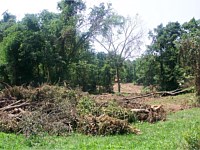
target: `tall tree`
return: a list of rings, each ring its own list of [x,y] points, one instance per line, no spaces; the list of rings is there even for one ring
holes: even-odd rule
[[[179,84],[178,83],[178,79],[180,75],[179,69],[178,56],[178,50],[176,47],[175,42],[180,38],[182,30],[181,29],[181,25],[177,22],[170,22],[164,27],[161,23],[156,29],[155,28],[153,33],[150,33],[150,37],[153,39],[152,43],[149,47],[148,53],[155,55],[157,60],[160,64],[160,68],[158,82],[162,90],[172,90],[178,88]]]
[[[111,10],[109,5],[107,8],[104,4],[100,4],[99,6],[95,6],[88,15],[83,15],[86,7],[82,0],[62,0],[58,5],[58,6],[61,11],[61,15],[60,17],[62,30],[60,32],[58,37],[57,38],[56,48],[61,59],[59,66],[57,66],[57,73],[58,75],[61,79],[62,80],[66,79],[67,75],[68,65],[77,61],[81,50],[85,49],[92,38],[98,31],[101,26],[103,21],[107,16]],[[101,10],[100,12],[98,11]]]
[[[136,53],[133,53],[140,50],[140,47],[142,43],[143,32],[141,23],[143,23],[139,20],[139,16],[137,16],[133,19],[129,18],[125,18],[116,14],[112,14],[104,23],[101,29],[101,33],[99,36],[95,37],[95,39],[108,53],[114,64],[116,70],[116,74],[118,85],[118,92],[120,92],[120,69],[123,65],[123,64],[126,59],[133,58]]]
[[[200,20],[196,20],[193,18],[188,22],[183,24],[184,33],[183,34],[181,38],[177,43],[177,47],[179,48],[182,59],[183,64],[191,67],[190,72],[189,70],[190,75],[194,70],[195,80],[195,81],[197,100],[199,104],[200,102]],[[192,69],[192,72],[191,71]]]

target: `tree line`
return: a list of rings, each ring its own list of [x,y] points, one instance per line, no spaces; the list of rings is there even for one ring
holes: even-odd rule
[[[147,85],[157,85],[159,90],[174,90],[185,86],[189,81],[193,81],[196,88],[197,95],[200,96],[200,20],[195,20],[197,19],[193,18],[189,21],[182,24],[175,22],[169,22],[165,27],[162,23],[153,30],[154,31],[149,32],[149,36],[152,40],[152,42],[147,48],[144,54],[139,58],[134,61],[134,65],[136,66],[136,74],[134,77],[135,81],[139,84]]]
[[[0,23],[0,51],[1,55],[0,68],[0,80],[12,85],[31,84],[33,85],[46,82],[54,84],[55,83],[61,83],[65,82],[72,87],[81,87],[83,91],[89,91],[93,92],[98,90],[100,91],[111,92],[114,79],[117,77],[119,82],[119,71],[122,67],[126,57],[128,58],[132,51],[133,47],[131,43],[139,44],[141,35],[134,33],[134,30],[137,26],[137,17],[134,21],[135,25],[132,27],[131,20],[119,15],[113,11],[111,4],[100,3],[99,6],[94,6],[88,14],[85,13],[86,7],[85,3],[81,0],[61,0],[58,4],[59,13],[53,13],[45,10],[38,14],[26,14],[24,18],[20,21],[16,21],[16,16],[4,11],[3,18]],[[110,48],[105,50],[109,53],[96,52],[91,44],[93,41],[97,41],[102,44],[105,42],[104,49],[108,44]],[[112,30],[116,32],[115,41],[120,36],[127,34],[125,40],[117,43],[119,45],[113,50],[115,42],[111,37],[113,34]],[[116,76],[116,71],[118,72]]]
[[[83,91],[95,92],[100,91],[111,92],[113,83],[116,78],[120,93],[120,82],[132,82],[146,86],[151,85],[156,85],[159,90],[174,90],[185,84],[189,80],[194,78],[197,92],[200,96],[200,48],[200,21],[193,19],[183,24],[176,22],[170,22],[165,26],[161,24],[149,33],[149,37],[152,41],[142,56],[134,60],[133,57],[140,48],[142,44],[143,31],[141,30],[142,26],[137,16],[133,19],[123,17],[114,12],[111,4],[106,4],[102,3],[90,9],[90,11],[86,16],[86,4],[81,0],[63,0],[58,3],[59,13],[54,13],[44,10],[38,14],[26,14],[22,20],[17,21],[16,16],[4,11],[3,18],[0,22],[0,81],[14,85],[31,84],[35,86],[39,83],[47,82],[52,84],[59,83],[66,83],[73,87],[81,87]],[[98,42],[106,52],[99,52],[95,50],[91,43],[95,41]]]
[[[111,10],[110,5],[106,5],[102,3],[97,7],[96,5],[87,16],[84,16],[84,12],[87,6],[80,0],[76,1],[63,0],[57,4],[61,13],[53,13],[45,10],[38,14],[26,14],[24,18],[20,21],[16,21],[16,16],[4,11],[3,18],[0,22],[0,52],[1,56],[0,63],[0,80],[13,85],[31,84],[34,85],[46,82],[54,84],[64,82],[64,81],[72,87],[80,86],[85,91],[94,91],[97,89],[97,85],[109,92],[112,90],[111,87],[114,74],[113,71],[112,66],[109,62],[108,55],[104,53],[95,53],[90,43],[92,36],[97,35],[103,23],[111,14]]]

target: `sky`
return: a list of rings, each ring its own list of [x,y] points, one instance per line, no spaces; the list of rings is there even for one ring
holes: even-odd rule
[[[166,24],[169,22],[177,21],[181,23],[188,21],[193,17],[197,18],[195,19],[200,19],[200,11],[199,7],[200,5],[200,0],[84,0],[82,1],[86,1],[87,6],[91,7],[92,6],[101,2],[108,2],[112,3],[113,8],[121,15],[128,16],[126,15],[132,16],[136,16],[134,15],[139,14],[148,29],[152,29],[157,27],[160,23]],[[29,13],[38,13],[42,11],[43,9],[47,9],[50,11],[56,12],[57,10],[57,2],[61,0],[0,0],[0,16],[4,11],[8,10],[11,13],[17,16],[19,20],[20,19],[23,18],[24,14]]]
[[[182,24],[182,23],[187,22],[194,17],[196,19],[200,19],[200,0],[83,0],[89,8],[93,6],[93,5],[97,5],[102,2],[108,2],[112,3],[112,6],[117,13],[124,16],[128,16],[133,17],[137,14],[139,14],[147,30],[151,30],[157,26],[162,23],[165,25],[169,22],[173,22],[177,21]],[[0,18],[2,18],[2,13],[7,10],[11,13],[17,16],[18,21],[27,13],[38,13],[45,9],[53,12],[57,12],[57,3],[61,0],[0,0]]]

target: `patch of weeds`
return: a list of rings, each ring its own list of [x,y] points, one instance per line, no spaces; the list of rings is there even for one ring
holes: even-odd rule
[[[44,140],[43,136],[33,135],[29,136],[27,139],[26,137],[25,144],[26,146],[31,147],[38,146],[42,146],[42,144]]]
[[[193,126],[192,127],[189,131],[188,131],[183,134],[183,135],[185,142],[184,144],[183,144],[186,149],[191,150],[199,150],[200,148],[200,125],[199,127],[200,122],[198,122]]]
[[[142,94],[151,93],[151,91],[149,87],[148,86],[141,89],[143,90],[141,92]]]

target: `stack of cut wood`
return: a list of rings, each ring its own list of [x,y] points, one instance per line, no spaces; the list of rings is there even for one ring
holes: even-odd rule
[[[159,106],[151,106],[144,108],[139,108],[131,109],[131,111],[136,113],[137,119],[140,121],[147,121],[151,123],[156,122],[162,120],[163,122],[166,118],[166,113],[163,108],[162,105],[157,105]]]
[[[136,113],[136,116],[139,121],[146,121],[151,123],[159,121],[163,121],[166,120],[166,112],[163,107],[162,105],[157,105],[159,106],[153,105],[152,106],[150,105],[129,101],[128,102],[124,101],[121,105],[126,108],[131,110],[131,111]]]

